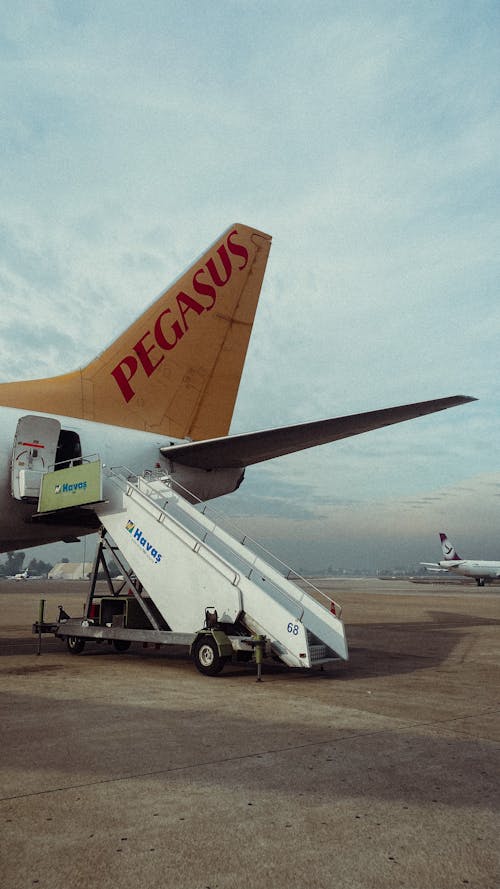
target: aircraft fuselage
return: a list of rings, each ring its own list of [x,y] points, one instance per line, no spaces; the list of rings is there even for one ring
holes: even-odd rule
[[[185,488],[202,501],[234,490],[240,482],[243,474],[241,470],[215,470],[208,472],[176,464],[160,453],[160,448],[180,443],[184,440],[164,437],[158,434],[57,415],[44,414],[11,408],[0,407],[0,525],[0,553],[67,539],[94,532],[98,526],[97,520],[75,525],[73,517],[62,514],[53,524],[34,523],[31,518],[37,511],[37,504],[16,499],[12,493],[13,445],[19,420],[23,417],[30,416],[57,420],[64,431],[78,437],[83,458],[98,454],[103,466],[103,494],[106,498],[106,467],[123,467],[135,474],[142,474],[148,470],[159,470],[169,474],[173,483]]]
[[[462,576],[475,578],[476,580],[485,579],[492,579],[500,576],[500,562],[480,560],[457,560],[455,561],[447,560],[439,562],[439,567],[447,570]]]

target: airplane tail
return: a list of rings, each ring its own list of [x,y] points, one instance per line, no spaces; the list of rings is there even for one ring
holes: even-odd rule
[[[236,224],[226,230],[215,243],[180,276],[138,319],[92,362],[82,369],[52,378],[0,384],[0,401],[3,405],[156,432],[176,438],[206,439],[228,434],[271,243],[270,236],[247,226]]]
[[[446,533],[440,532],[439,537],[440,535],[441,546],[445,562],[446,561],[460,561],[462,560],[452,544],[447,537]]]

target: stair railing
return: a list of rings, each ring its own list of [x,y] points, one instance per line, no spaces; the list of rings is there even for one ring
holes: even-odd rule
[[[132,485],[149,500],[165,511],[170,499],[154,487],[154,481],[160,481],[174,492],[179,491],[181,506],[183,498],[195,506],[196,510],[210,520],[216,527],[220,527],[247,550],[256,559],[260,557],[254,550],[259,550],[263,557],[284,579],[288,580],[300,587],[306,587],[302,591],[308,593],[314,599],[339,619],[342,613],[341,605],[292,568],[261,544],[245,532],[233,521],[203,501],[178,482],[173,480],[162,470],[147,471],[146,475],[138,475],[122,467],[107,467],[107,472],[114,477]],[[144,484],[148,490],[148,493],[141,489]]]

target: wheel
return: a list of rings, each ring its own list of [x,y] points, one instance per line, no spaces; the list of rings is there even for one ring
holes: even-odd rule
[[[69,636],[66,641],[67,647],[69,652],[73,654],[80,654],[83,650],[85,646],[85,641],[83,638],[75,636]]]
[[[220,656],[216,642],[211,636],[204,636],[196,642],[193,652],[193,656],[196,668],[204,675],[216,675],[223,669],[226,659]]]
[[[131,642],[130,640],[115,639],[113,642],[114,649],[118,652],[125,652],[130,648]]]

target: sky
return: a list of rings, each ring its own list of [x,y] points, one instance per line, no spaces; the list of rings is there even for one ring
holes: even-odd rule
[[[356,566],[377,569],[439,558],[438,530],[446,530],[461,553],[478,558],[500,558],[499,376],[500,8],[497,2],[373,2],[222,0],[218,3],[39,0],[8,5],[0,25],[0,171],[2,187],[0,210],[0,379],[6,381],[58,374],[85,364],[120,333],[177,275],[233,222],[247,223],[273,235],[273,243],[231,431],[244,432],[456,394],[476,396],[473,404],[252,467],[239,491],[215,505],[302,572]],[[74,558],[79,550],[61,544],[43,552]]]

